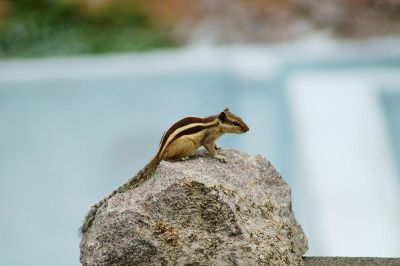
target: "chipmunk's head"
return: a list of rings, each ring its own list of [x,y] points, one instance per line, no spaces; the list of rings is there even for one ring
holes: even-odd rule
[[[245,122],[239,117],[231,113],[228,108],[224,108],[226,109],[218,115],[218,119],[220,123],[222,129],[224,133],[235,133],[240,134],[249,131],[249,129]]]

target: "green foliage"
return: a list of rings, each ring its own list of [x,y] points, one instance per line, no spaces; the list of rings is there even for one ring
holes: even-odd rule
[[[0,57],[11,57],[61,55],[131,51],[143,50],[174,45],[167,27],[163,28],[153,26],[144,12],[134,6],[127,6],[118,1],[97,13],[85,13],[83,7],[76,3],[59,1],[43,0],[14,0],[12,14],[6,19],[0,20]]]

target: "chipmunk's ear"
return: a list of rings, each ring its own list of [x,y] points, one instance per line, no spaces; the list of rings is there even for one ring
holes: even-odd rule
[[[225,122],[226,118],[226,114],[225,111],[223,112],[221,112],[218,117],[218,118],[221,122]]]
[[[224,112],[229,112],[229,109],[226,107],[224,110]]]

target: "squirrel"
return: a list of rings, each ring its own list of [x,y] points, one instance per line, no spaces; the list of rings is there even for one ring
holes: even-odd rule
[[[222,162],[226,164],[226,159],[222,156],[218,154],[216,150],[219,149],[215,144],[216,139],[225,133],[234,133],[239,134],[247,132],[249,128],[241,118],[231,113],[227,107],[225,110],[219,114],[203,118],[195,117],[187,117],[180,120],[175,123],[168,129],[164,133],[161,139],[157,152],[148,164],[134,176],[97,203],[91,207],[85,218],[80,230],[81,235],[87,231],[90,227],[95,218],[98,209],[109,199],[117,193],[122,193],[135,188],[139,186],[153,175],[162,160],[185,160],[191,157],[200,146],[204,146],[210,155]]]

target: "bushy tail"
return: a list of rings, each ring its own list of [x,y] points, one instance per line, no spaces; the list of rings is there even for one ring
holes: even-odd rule
[[[98,210],[105,202],[116,194],[120,193],[136,188],[144,182],[153,175],[159,164],[161,160],[155,157],[141,170],[137,174],[131,178],[125,183],[113,191],[108,195],[97,203],[91,207],[85,218],[83,223],[79,230],[81,235],[85,233],[90,227],[96,216]]]

